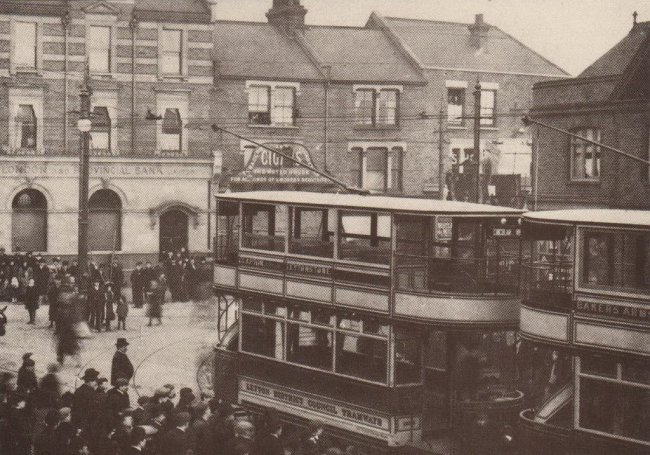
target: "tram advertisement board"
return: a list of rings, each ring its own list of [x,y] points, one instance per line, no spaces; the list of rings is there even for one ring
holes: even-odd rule
[[[390,432],[390,418],[385,415],[329,400],[325,398],[312,395],[292,389],[276,386],[265,382],[253,380],[249,378],[240,378],[240,394],[256,396],[279,404],[284,407],[288,405],[303,410],[339,419],[376,430],[381,430],[385,432]]]
[[[597,315],[626,320],[646,323],[650,322],[650,310],[646,305],[622,304],[595,301],[591,300],[577,299],[575,303],[575,308],[577,312],[585,314]]]

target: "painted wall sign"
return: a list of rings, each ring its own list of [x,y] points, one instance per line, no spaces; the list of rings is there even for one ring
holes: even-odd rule
[[[583,300],[577,300],[575,303],[575,308],[577,312],[588,314],[605,316],[633,321],[650,323],[650,309],[646,306],[641,306],[618,304],[607,303]]]
[[[390,420],[387,416],[351,406],[344,405],[319,397],[291,389],[278,387],[267,383],[241,378],[240,383],[240,393],[258,396],[277,403],[281,406],[289,405],[326,416],[334,417],[376,430],[390,431]]]
[[[231,178],[232,183],[265,183],[288,184],[332,184],[329,180],[306,168],[286,159],[282,156],[258,146],[251,155],[243,170]],[[264,145],[278,151],[284,155],[291,156],[298,161],[310,167],[315,167],[307,148],[300,144],[294,143],[265,143]]]

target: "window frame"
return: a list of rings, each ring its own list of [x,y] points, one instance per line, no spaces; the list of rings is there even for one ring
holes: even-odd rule
[[[354,99],[354,128],[400,128],[401,94],[403,90],[403,86],[382,86],[356,85],[353,87]],[[381,104],[382,93],[394,93],[394,107],[387,108],[388,103]],[[392,122],[385,120],[389,118],[381,113],[385,111],[393,111]],[[370,117],[367,116],[369,109]],[[368,101],[372,104],[368,106]],[[370,101],[368,98],[370,94]]]
[[[401,144],[387,144],[378,143],[374,144],[366,144],[362,147],[352,143],[349,150],[357,155],[356,159],[359,164],[356,179],[360,188],[387,193],[400,193],[404,191],[403,169],[403,165],[405,153],[405,147]],[[384,154],[382,158],[383,166],[383,183],[382,188],[370,188],[366,186],[368,179],[368,154],[372,152],[380,152]]]
[[[43,89],[39,88],[16,88],[10,87],[8,99],[9,103],[9,116],[8,120],[9,144],[12,153],[43,154],[44,150],[43,146],[44,134],[43,130],[44,125],[43,116],[44,102]],[[21,138],[18,134],[22,131],[19,127],[17,122],[20,105],[32,105],[36,121],[36,144],[34,148],[25,148],[21,147]]]
[[[185,130],[189,116],[189,91],[180,91],[172,92],[160,91],[156,93],[156,112],[161,115],[161,119],[157,121],[156,148],[156,155],[185,156],[189,154],[189,135]],[[163,124],[165,113],[168,109],[177,109],[180,116],[181,126],[181,132],[179,140],[180,148],[177,152],[163,149]]]
[[[262,128],[266,127],[275,128],[296,128],[296,124],[298,116],[298,110],[297,106],[300,89],[300,84],[291,82],[259,81],[250,80],[246,82],[246,93],[248,97],[247,103],[248,115],[248,126]],[[263,106],[259,101],[260,97],[258,95],[256,104],[252,99],[253,90],[266,90],[266,103],[264,103],[266,110],[259,109],[259,106]],[[282,111],[291,113],[291,118],[285,122],[281,121],[286,115],[280,115]],[[293,94],[287,98],[281,98],[279,94],[291,90]],[[279,103],[288,99],[291,101],[291,105]],[[262,120],[258,120],[254,121],[254,117],[263,115]],[[258,110],[252,110],[253,107],[258,107]]]
[[[599,182],[602,174],[602,151],[600,147],[581,140],[574,137],[569,137],[570,180],[578,182]],[[579,136],[585,137],[601,143],[602,133],[602,128],[588,126],[588,127],[571,128],[570,132]],[[587,152],[591,150],[592,158],[592,173],[595,172],[598,174],[592,177],[588,177],[585,172],[583,176],[577,175],[578,165],[577,167],[578,150],[580,150],[581,162],[586,169],[586,158]]]
[[[113,123],[108,106],[93,106],[90,136],[92,146],[91,151],[104,152],[110,154],[112,153],[112,135]],[[107,134],[106,148],[97,148],[94,144],[94,134],[99,134]],[[95,120],[100,118],[95,116],[98,109],[106,111],[105,112],[106,125],[95,124]]]
[[[481,128],[491,128],[497,126],[497,96],[498,88],[481,88],[481,92],[480,115],[480,124]],[[493,101],[491,107],[484,106],[484,99],[485,101],[484,93],[492,93],[493,97]],[[484,115],[487,110],[492,114],[488,116]]]
[[[113,26],[111,24],[101,23],[87,24],[86,53],[88,61],[88,66],[90,73],[94,74],[105,75],[113,73],[113,69],[115,61],[114,54],[115,31]],[[93,38],[93,29],[106,29],[108,32],[108,41],[105,48],[97,46],[101,41]],[[106,61],[101,63],[106,63],[106,71],[103,67],[97,69],[93,68],[93,51],[98,52],[106,52],[106,56],[102,55],[102,61],[105,56]]]
[[[163,77],[177,77],[185,75],[185,70],[184,72],[186,58],[185,49],[186,34],[182,28],[171,28],[163,27],[160,32],[160,53],[159,58],[160,72]],[[178,33],[178,51],[173,51],[166,49],[165,43],[169,43],[164,39],[166,33]],[[178,71],[174,71],[172,72],[166,71],[165,65],[166,59],[169,55],[173,55],[175,59],[178,58]]]
[[[447,103],[446,122],[451,126],[465,126],[465,120],[464,118],[465,114],[466,92],[466,88],[456,87],[447,87]],[[460,104],[450,104],[450,97],[452,91],[459,92],[461,101]],[[460,118],[452,118],[450,115],[450,106],[460,106]]]
[[[12,21],[12,50],[11,59],[13,72],[38,72],[41,67],[41,27],[38,21],[20,20]],[[18,37],[20,25],[18,24],[24,24],[33,25],[34,29],[34,45],[33,49],[34,57],[33,66],[29,65],[22,65],[18,64],[18,56],[23,54],[23,50],[30,49],[31,53],[31,48],[24,46],[24,43]]]

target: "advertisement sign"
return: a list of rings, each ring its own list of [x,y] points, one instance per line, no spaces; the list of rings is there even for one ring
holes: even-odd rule
[[[264,143],[265,146],[281,153],[281,155],[262,147],[258,147],[251,153],[250,157],[243,170],[231,178],[231,182],[236,183],[297,184],[331,184],[330,181],[305,167],[286,158],[282,155],[291,156],[300,163],[310,167],[315,168],[309,152],[305,146],[297,143]]]

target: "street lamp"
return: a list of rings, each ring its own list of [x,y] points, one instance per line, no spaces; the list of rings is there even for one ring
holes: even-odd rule
[[[88,204],[89,192],[89,159],[90,133],[92,125],[90,117],[92,90],[89,85],[90,78],[88,66],[86,64],[86,70],[83,84],[80,93],[80,115],[77,123],[77,127],[80,133],[80,167],[79,192],[78,246],[78,282],[81,287],[83,283],[82,279],[88,270],[88,228],[89,208]]]

